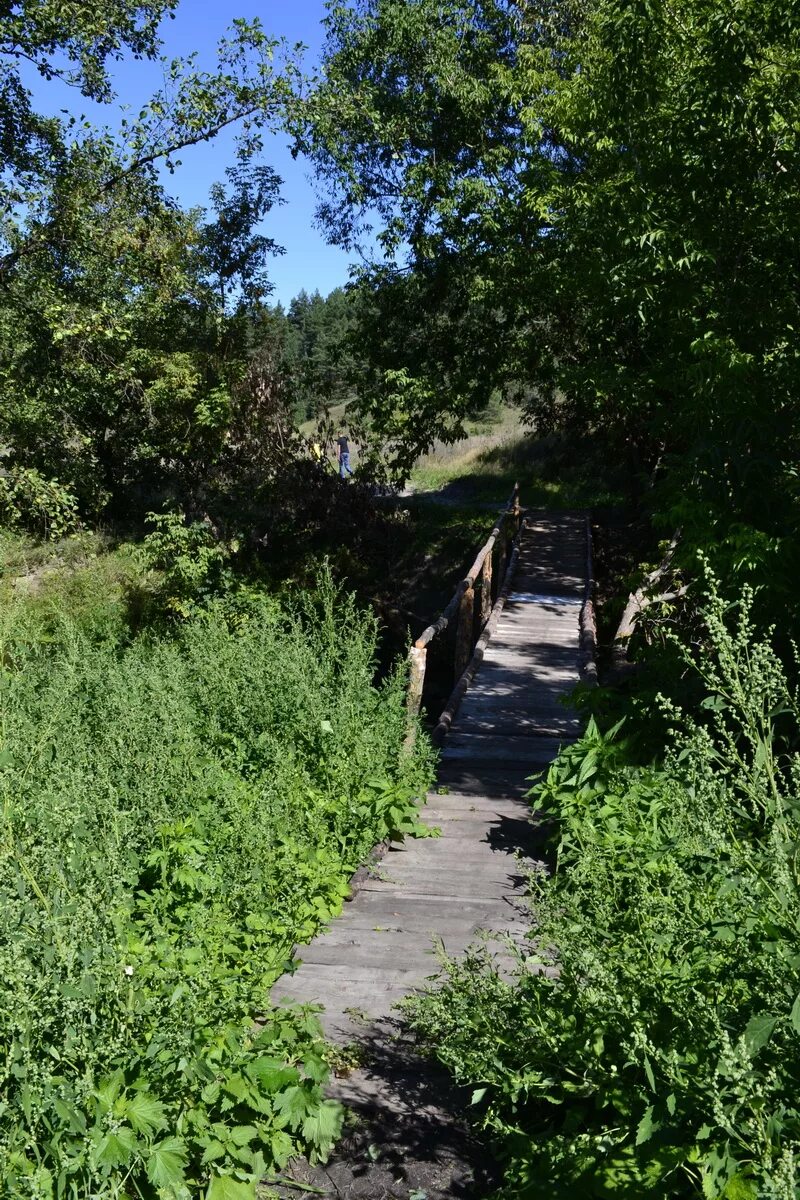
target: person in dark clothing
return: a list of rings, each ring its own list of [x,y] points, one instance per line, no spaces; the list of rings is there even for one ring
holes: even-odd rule
[[[345,434],[340,434],[337,440],[337,453],[339,468],[339,474],[341,479],[353,474],[349,464],[349,441]]]

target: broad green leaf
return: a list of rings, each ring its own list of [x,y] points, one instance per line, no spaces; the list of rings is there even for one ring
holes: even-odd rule
[[[212,1139],[205,1148],[201,1162],[205,1165],[220,1158],[224,1157],[226,1152],[223,1143],[217,1139]]]
[[[98,1165],[113,1167],[129,1163],[137,1147],[137,1141],[133,1129],[122,1126],[105,1135],[100,1142],[96,1152],[95,1159]]]
[[[648,1141],[655,1130],[659,1127],[657,1122],[654,1121],[653,1116],[654,1110],[652,1104],[646,1110],[637,1127],[636,1146],[641,1145]]]
[[[294,1141],[284,1130],[276,1130],[272,1133],[271,1140],[271,1148],[273,1157],[275,1162],[279,1168],[283,1168],[294,1151]]]
[[[182,1182],[187,1161],[186,1145],[182,1140],[176,1137],[170,1137],[163,1140],[152,1149],[147,1160],[146,1168],[148,1179],[157,1187],[166,1187]]]
[[[746,1047],[750,1054],[754,1055],[767,1044],[777,1023],[778,1018],[769,1014],[757,1014],[751,1018],[746,1027],[743,1036]]]
[[[230,1132],[230,1136],[235,1145],[240,1146],[246,1145],[256,1137],[258,1136],[258,1131],[254,1125],[239,1125],[231,1128]]]
[[[800,993],[798,993],[790,1012],[790,1021],[795,1031],[800,1033]]]
[[[343,1121],[344,1111],[342,1107],[337,1101],[327,1100],[321,1103],[315,1112],[308,1115],[303,1122],[303,1137],[310,1143],[324,1153],[329,1149],[340,1133]]]
[[[236,1180],[229,1176],[214,1176],[207,1190],[205,1200],[255,1200],[256,1194],[255,1182],[248,1183]]]
[[[294,1128],[299,1128],[312,1102],[306,1091],[300,1086],[292,1086],[277,1094],[273,1103],[276,1114],[280,1114],[282,1124],[287,1124]]]
[[[125,1112],[132,1127],[140,1134],[149,1135],[165,1127],[166,1121],[164,1104],[143,1092],[137,1092],[126,1099]]]

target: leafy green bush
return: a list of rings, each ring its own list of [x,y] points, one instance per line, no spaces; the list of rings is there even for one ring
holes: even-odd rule
[[[70,491],[56,480],[46,478],[34,468],[14,467],[0,477],[0,521],[8,526],[26,529],[45,539],[61,538],[78,528],[79,520],[77,501]]]
[[[214,603],[170,638],[140,637],[125,648],[92,640],[64,616],[56,643],[42,642],[20,608],[6,614],[0,645],[2,713],[0,893],[0,1193],[22,1197],[191,1197],[230,1200],[254,1196],[255,1181],[297,1152],[326,1155],[340,1124],[339,1106],[324,1100],[325,1054],[313,1012],[270,1007],[270,986],[286,967],[294,946],[339,910],[350,873],[389,827],[413,828],[414,799],[428,782],[424,749],[411,756],[401,750],[406,726],[402,678],[372,686],[376,625],[323,580],[318,594],[294,613],[251,595],[245,607]]]
[[[737,631],[728,632],[721,602],[713,599],[705,614],[709,643],[697,666],[705,685],[707,722],[697,723],[673,710],[674,747],[661,766],[631,766],[619,727],[604,737],[592,723],[582,741],[562,753],[532,797],[553,823],[556,870],[532,881],[535,928],[516,983],[503,982],[479,957],[463,966],[451,965],[448,984],[415,1007],[418,1030],[460,1079],[472,1082],[485,1125],[496,1134],[507,1163],[505,1197],[663,1197],[794,1198],[798,1195],[800,1140],[800,905],[798,849],[800,830],[800,759],[786,739],[796,739],[798,710],[779,662],[767,642],[753,635],[746,596]]]
[[[163,572],[162,589],[167,610],[182,617],[192,616],[197,604],[214,596],[224,582],[225,568],[231,549],[217,540],[208,524],[198,521],[189,523],[180,512],[149,513],[147,519],[152,528],[144,539],[143,547],[146,560],[150,566]]]

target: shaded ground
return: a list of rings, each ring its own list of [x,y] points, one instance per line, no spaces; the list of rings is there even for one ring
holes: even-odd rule
[[[292,1162],[284,1175],[291,1183],[268,1186],[266,1195],[287,1199],[305,1194],[306,1187],[318,1189],[313,1193],[342,1200],[477,1200],[498,1185],[501,1176],[486,1145],[470,1131],[467,1119],[470,1090],[455,1087],[448,1073],[417,1056],[413,1039],[399,1021],[384,1021],[368,1030],[361,1039],[364,1060],[357,1070],[339,1077],[331,1093],[347,1104],[352,1116],[331,1162],[313,1167],[304,1161]],[[380,1108],[375,1105],[376,1089],[380,1088]]]

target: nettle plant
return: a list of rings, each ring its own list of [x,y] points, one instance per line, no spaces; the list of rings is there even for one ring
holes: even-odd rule
[[[690,669],[699,671],[708,693],[697,721],[672,708],[674,746],[661,765],[635,765],[620,726],[603,735],[592,722],[582,740],[562,753],[531,796],[536,810],[551,819],[555,872],[531,883],[535,926],[515,984],[496,977],[481,958],[451,967],[448,984],[415,1006],[417,1027],[446,1064],[475,1087],[476,1110],[506,1156],[505,1197],[688,1197],[795,1200],[800,1179],[800,870],[800,760],[796,752],[799,707],[768,639],[758,636],[749,622],[750,596],[744,593],[734,631],[722,601],[712,594],[705,611],[707,643]]]

